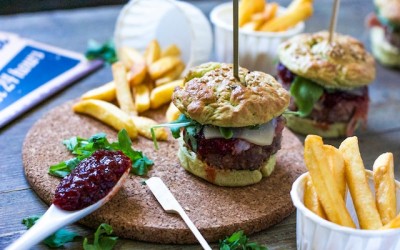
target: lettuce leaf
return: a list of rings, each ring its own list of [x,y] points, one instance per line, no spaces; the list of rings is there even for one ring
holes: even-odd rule
[[[297,114],[301,117],[305,117],[309,115],[313,109],[314,105],[320,98],[324,92],[324,88],[321,86],[313,82],[302,77],[296,76],[290,88],[290,94],[294,97],[295,103],[298,108]]]

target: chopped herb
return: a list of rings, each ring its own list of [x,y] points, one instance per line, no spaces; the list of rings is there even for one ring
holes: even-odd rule
[[[111,41],[109,41],[103,44],[101,44],[94,40],[89,40],[88,43],[87,50],[85,54],[85,55],[89,60],[100,59],[101,59],[110,64],[111,64],[117,61],[117,55],[116,55],[114,43]]]
[[[234,233],[230,236],[225,238],[224,240],[220,240],[219,245],[220,250],[268,250],[268,248],[264,246],[254,242],[248,242],[248,237],[243,234],[245,233],[241,230]]]
[[[51,248],[55,248],[63,246],[66,243],[74,241],[75,238],[80,236],[73,232],[65,229],[60,229],[48,237],[42,242]],[[22,224],[23,224],[29,229],[35,224],[40,217],[41,216],[31,216],[22,220]]]
[[[298,108],[297,114],[301,117],[305,117],[309,115],[313,109],[314,105],[320,98],[324,92],[324,88],[317,84],[302,77],[296,76],[290,88],[290,92],[293,97]]]
[[[49,174],[59,177],[64,177],[70,173],[82,160],[88,158],[96,151],[100,149],[111,150],[120,150],[132,160],[132,167],[131,172],[141,176],[147,174],[148,168],[154,164],[151,160],[144,156],[142,152],[134,150],[131,148],[132,143],[128,135],[127,131],[124,129],[118,133],[118,142],[111,143],[106,139],[106,134],[102,133],[96,134],[88,139],[80,138],[82,137],[73,137],[62,142],[72,154],[77,156],[73,158],[54,165],[50,166],[49,170]]]
[[[233,137],[233,130],[230,128],[223,127],[219,127],[219,131],[222,136],[226,139],[229,139]]]
[[[105,223],[102,223],[97,229],[94,235],[94,237],[93,244],[89,244],[87,238],[85,238],[83,242],[83,246],[84,250],[112,250],[115,245],[118,238],[119,237],[109,236],[112,234],[113,230],[111,226]]]

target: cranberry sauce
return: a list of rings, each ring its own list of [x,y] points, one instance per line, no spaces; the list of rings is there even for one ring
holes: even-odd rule
[[[296,76],[294,73],[293,73],[281,63],[279,63],[277,67],[277,73],[283,87],[288,90],[290,89],[290,86]]]
[[[68,176],[64,177],[56,189],[53,204],[64,210],[73,211],[82,209],[95,203],[106,196],[116,184],[127,169],[131,167],[131,160],[120,151],[98,150],[89,157],[81,161],[78,165]]]
[[[284,117],[280,116],[275,119],[277,119],[277,124],[275,128],[275,135],[271,145],[261,146],[251,143],[243,139],[233,138],[229,139],[219,138],[205,139],[203,129],[195,136],[198,147],[197,154],[198,158],[206,163],[210,166],[215,168],[222,169],[251,170],[259,169],[271,155],[275,154],[281,148],[281,142],[282,132],[285,122]],[[186,144],[189,149],[193,150],[190,145]],[[186,131],[184,130],[183,135],[186,136]]]

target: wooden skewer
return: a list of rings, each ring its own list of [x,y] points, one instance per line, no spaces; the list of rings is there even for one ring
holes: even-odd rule
[[[240,80],[239,76],[238,47],[239,39],[238,35],[239,31],[238,14],[239,9],[238,4],[239,6],[239,0],[234,0],[233,3],[233,64],[234,76],[239,82]]]
[[[334,0],[334,4],[333,6],[331,18],[330,23],[329,32],[329,36],[328,40],[331,45],[333,38],[336,27],[337,19],[338,12],[340,4],[340,0]]]

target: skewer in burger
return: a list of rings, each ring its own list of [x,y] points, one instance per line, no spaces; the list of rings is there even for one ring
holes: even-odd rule
[[[368,85],[375,79],[375,64],[374,59],[364,48],[363,44],[352,37],[335,33],[331,43],[328,40],[329,32],[323,31],[312,34],[302,34],[294,37],[281,44],[279,51],[278,77],[283,86],[291,92],[292,98],[289,108],[293,113],[285,115],[288,127],[295,132],[303,134],[316,134],[328,138],[332,138],[344,136],[351,136],[360,123],[366,125],[369,103]]]
[[[372,52],[378,61],[383,65],[395,67],[400,67],[400,0],[374,0],[375,8],[375,14],[370,15],[368,21],[370,27],[370,36],[372,48]]]
[[[260,182],[263,177],[271,174],[275,165],[275,154],[280,149],[284,119],[281,115],[288,107],[290,99],[289,93],[271,76],[262,72],[248,70],[244,68],[239,69],[240,81],[235,79],[232,65],[221,63],[207,63],[194,68],[190,71],[185,79],[184,87],[176,88],[173,95],[173,103],[182,113],[181,117],[176,121],[173,133],[174,137],[179,137],[180,145],[178,156],[182,167],[193,174],[217,185],[224,186],[245,186]],[[181,137],[178,131],[183,127]]]

